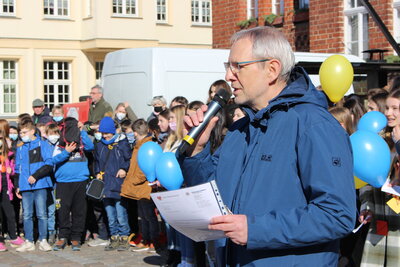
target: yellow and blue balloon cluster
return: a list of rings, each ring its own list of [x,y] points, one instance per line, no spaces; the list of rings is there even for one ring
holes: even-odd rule
[[[372,111],[365,114],[359,121],[357,131],[351,135],[350,139],[353,151],[354,167],[354,175],[363,181],[375,187],[380,188],[385,182],[390,169],[390,150],[385,140],[377,134],[386,126],[387,122],[385,115],[377,111]],[[356,189],[361,187],[364,185],[360,181],[356,179]]]

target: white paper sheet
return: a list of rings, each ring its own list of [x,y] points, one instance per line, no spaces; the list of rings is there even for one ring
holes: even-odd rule
[[[226,237],[222,231],[209,230],[208,225],[211,219],[216,216],[220,216],[226,213],[226,208],[222,201],[217,187],[214,182],[210,182],[204,184],[171,191],[160,192],[151,194],[152,199],[163,217],[172,227],[186,236],[197,242],[202,241],[213,240]]]
[[[400,186],[396,186],[392,187],[389,186],[390,180],[391,179],[387,179],[384,185],[382,186],[381,191],[391,194],[395,195],[400,196]]]

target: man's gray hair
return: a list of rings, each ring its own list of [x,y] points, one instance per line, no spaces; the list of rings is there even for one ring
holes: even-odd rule
[[[295,63],[295,59],[293,51],[290,44],[282,32],[272,27],[265,26],[263,27],[258,27],[240,31],[234,34],[231,39],[231,43],[233,44],[239,40],[246,38],[249,38],[253,43],[252,53],[255,58],[263,59],[268,58],[273,58],[278,60],[281,62],[282,68],[280,75],[280,79],[286,82],[289,78],[291,72],[294,67]]]
[[[98,89],[99,93],[103,94],[103,90],[102,86],[101,86],[97,84],[95,85],[91,88],[91,90],[96,89]]]

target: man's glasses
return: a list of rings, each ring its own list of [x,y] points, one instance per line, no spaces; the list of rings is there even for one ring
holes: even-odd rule
[[[237,74],[240,70],[243,67],[254,63],[265,62],[270,60],[272,59],[262,59],[260,60],[247,61],[239,62],[225,62],[224,65],[226,71],[228,71],[228,67],[232,72],[233,74]]]

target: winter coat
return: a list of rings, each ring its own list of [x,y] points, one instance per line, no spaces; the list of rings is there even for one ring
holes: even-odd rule
[[[19,187],[20,191],[25,191],[41,189],[46,188],[51,188],[53,184],[50,177],[53,167],[52,159],[53,149],[51,145],[46,141],[41,139],[40,137],[36,136],[36,139],[32,141],[23,144],[17,148],[15,171],[19,176]],[[32,175],[36,180],[35,184],[29,184],[28,179]]]
[[[8,153],[8,157],[5,157],[5,167],[7,168],[11,168],[12,172],[10,173],[9,174],[6,170],[7,188],[7,192],[10,200],[13,200],[14,196],[13,192],[14,188],[15,188],[11,178],[15,173],[14,172],[15,162],[14,157],[14,153],[10,151]],[[2,190],[2,186],[0,186],[0,193]]]
[[[42,113],[38,115],[34,114],[32,116],[32,120],[36,126],[37,123],[42,123],[46,124],[53,121],[52,117],[50,115],[50,111],[46,106]]]
[[[105,115],[106,113],[110,113],[110,116],[112,116],[113,110],[110,104],[103,99],[105,98],[101,98],[99,102],[93,105],[93,103],[90,107],[89,114],[89,118],[88,120],[92,122],[97,122],[101,120]]]
[[[88,159],[83,152],[75,152],[69,153],[63,147],[56,146],[54,150],[53,157],[53,163],[55,166],[55,178],[58,183],[79,182],[87,180],[89,177]],[[94,148],[94,144],[90,139],[85,131],[81,131],[81,137],[84,151],[92,151]]]
[[[105,198],[109,198],[120,199],[121,186],[124,180],[123,178],[116,177],[118,171],[122,169],[128,172],[130,160],[132,152],[130,148],[129,143],[126,138],[108,145],[104,144],[102,141],[98,142],[95,147],[95,173],[97,174],[104,171],[103,178],[104,184],[104,194]],[[108,160],[107,157],[108,152],[109,153]]]
[[[152,141],[152,137],[150,136],[138,141],[137,141],[131,158],[129,170],[121,188],[121,196],[128,198],[137,200],[144,199],[150,199],[150,194],[152,190],[151,186],[148,185],[148,182],[144,174],[141,170],[138,165],[138,161],[137,157],[139,148],[146,142]]]
[[[223,143],[215,153],[211,156],[209,144],[203,151],[191,158],[180,158],[185,181],[189,186],[215,179],[220,190],[223,201],[234,214],[243,214],[247,216],[248,237],[246,246],[239,246],[228,240],[226,246],[226,264],[232,266],[336,266],[338,259],[339,240],[348,234],[355,224],[356,206],[351,145],[348,136],[340,125],[327,110],[327,101],[322,92],[317,91],[302,68],[294,68],[288,84],[279,95],[270,101],[268,106],[257,112],[246,109],[248,115],[232,125]],[[224,257],[223,250],[219,256]]]

